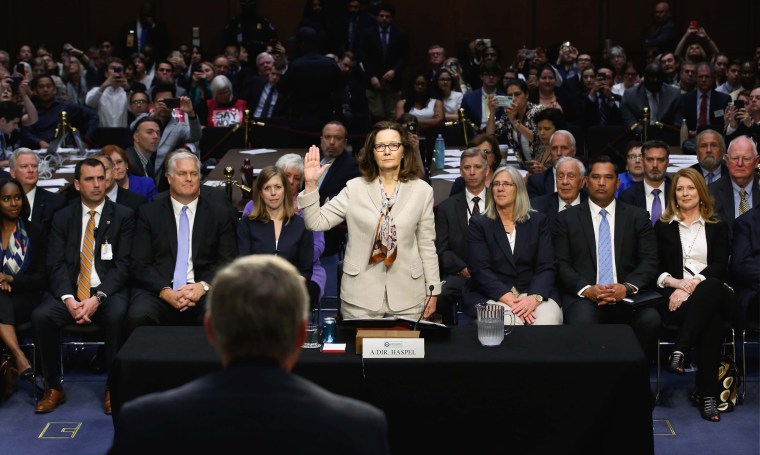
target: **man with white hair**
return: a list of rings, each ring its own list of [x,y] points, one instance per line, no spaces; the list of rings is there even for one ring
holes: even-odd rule
[[[236,227],[224,205],[216,203],[213,198],[200,192],[200,162],[197,156],[184,149],[180,149],[171,154],[167,162],[166,178],[169,184],[169,197],[159,198],[139,209],[132,259],[133,284],[131,301],[126,323],[128,334],[139,325],[196,325],[202,322],[209,285],[218,269],[237,256]]]
[[[730,225],[733,223],[734,219],[745,213],[755,206],[760,205],[760,180],[755,169],[758,163],[757,145],[748,136],[739,136],[729,144],[727,153],[725,158],[728,169],[729,178],[723,177],[707,187],[715,202],[714,210],[721,220]]]
[[[555,164],[554,169],[556,169],[556,192],[531,199],[531,207],[534,209],[547,215],[550,229],[554,232],[554,221],[556,220],[558,213],[588,200],[588,194],[583,189],[585,185],[585,167],[581,161],[573,157],[568,156],[564,156],[559,158]]]
[[[574,136],[568,130],[557,130],[551,136],[549,142],[551,156],[552,166],[542,173],[530,175],[527,181],[527,186],[529,197],[533,198],[547,194],[552,194],[557,190],[556,183],[556,170],[554,166],[559,158],[567,156],[572,157],[576,156],[576,142]]]
[[[51,192],[37,186],[39,179],[39,159],[36,153],[28,148],[19,148],[13,152],[9,160],[10,176],[19,181],[28,199],[31,210],[30,221],[42,225],[49,230],[54,214],[60,209],[66,205],[66,199],[60,194]]]
[[[274,66],[274,58],[270,53],[266,52],[262,52],[256,56],[256,65],[258,72],[258,77],[267,77]]]

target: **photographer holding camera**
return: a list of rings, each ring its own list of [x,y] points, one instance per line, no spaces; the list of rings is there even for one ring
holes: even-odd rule
[[[85,100],[86,105],[94,109],[98,112],[99,122],[99,127],[127,127],[129,98],[127,92],[131,85],[124,75],[124,64],[122,60],[118,58],[110,58],[107,63],[106,79],[100,87],[93,88],[88,92]]]
[[[8,164],[7,158],[15,147],[11,140],[11,134],[20,127],[34,124],[38,119],[37,111],[30,98],[31,92],[29,85],[31,73],[25,64],[19,64],[15,69],[21,69],[25,72],[21,75],[17,71],[10,75],[6,74],[0,76],[0,105],[4,106],[0,110],[0,167],[5,168]]]

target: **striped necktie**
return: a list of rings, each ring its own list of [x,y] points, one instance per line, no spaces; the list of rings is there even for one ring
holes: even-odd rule
[[[96,210],[89,211],[90,216],[83,240],[80,256],[80,271],[77,283],[77,300],[80,302],[90,297],[91,279],[91,275],[93,264],[95,239],[94,241],[95,220]]]

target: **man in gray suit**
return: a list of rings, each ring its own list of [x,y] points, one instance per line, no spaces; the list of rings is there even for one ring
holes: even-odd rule
[[[712,184],[708,188],[715,201],[714,210],[721,220],[731,225],[735,219],[756,205],[760,205],[760,181],[755,169],[758,163],[758,154],[756,144],[747,136],[740,136],[730,142],[726,156],[726,163],[728,168],[729,178],[722,178]]]
[[[621,113],[625,125],[630,127],[641,120],[644,107],[649,107],[649,124],[653,125],[657,122],[676,128],[680,128],[683,118],[683,108],[680,90],[665,83],[663,74],[658,63],[651,63],[646,66],[644,73],[645,80],[640,84],[625,90],[621,105]],[[641,130],[640,124],[637,130]]]
[[[382,411],[368,404],[334,394],[307,380],[291,373],[299,357],[308,320],[309,297],[302,279],[295,267],[282,258],[268,255],[254,255],[240,258],[221,270],[214,279],[204,321],[208,342],[219,348],[223,370],[202,377],[179,388],[142,397],[126,404],[117,417],[113,453],[167,452],[188,453],[212,453],[233,451],[241,447],[254,447],[263,453],[362,454],[388,454],[387,421]]]
[[[465,260],[466,256],[468,223],[470,218],[485,211],[486,193],[485,183],[488,172],[487,152],[475,147],[463,150],[460,160],[460,173],[465,183],[466,190],[449,197],[438,206],[435,225],[436,231],[436,246],[441,274],[446,280],[437,304],[438,312],[442,315],[444,324],[454,323],[456,302],[461,299],[464,283],[470,276]]]

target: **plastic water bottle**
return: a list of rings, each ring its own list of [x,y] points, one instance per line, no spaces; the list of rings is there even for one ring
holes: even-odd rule
[[[445,143],[442,134],[438,134],[435,143],[435,165],[437,170],[441,170],[444,169],[445,159]]]

